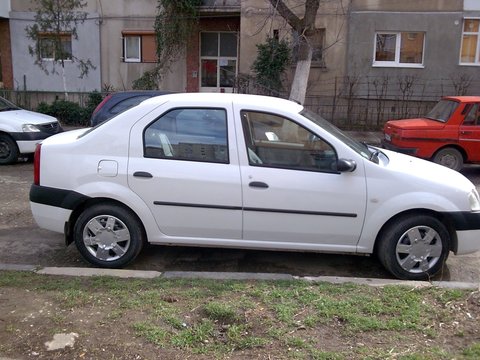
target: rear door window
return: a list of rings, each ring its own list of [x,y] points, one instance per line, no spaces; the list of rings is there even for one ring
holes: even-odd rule
[[[178,108],[170,111],[164,114],[148,126],[144,132],[144,157],[154,158],[179,160],[213,162],[216,163],[229,163],[227,133],[227,118],[225,109],[207,108]]]

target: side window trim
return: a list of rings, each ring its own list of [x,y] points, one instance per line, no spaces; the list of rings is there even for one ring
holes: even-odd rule
[[[157,117],[146,126],[142,132],[143,150],[143,157],[148,158],[166,160],[187,161],[226,164],[230,164],[229,144],[228,135],[228,112],[226,108],[212,107],[197,107],[183,107],[171,108]],[[149,147],[147,143],[147,136],[151,142],[153,135],[148,133],[152,128],[156,123],[168,115],[177,111],[192,111],[190,110],[207,111],[221,111],[223,114],[221,131],[223,136],[215,138],[214,134],[204,137],[209,137],[216,141],[220,140],[220,143],[180,143],[175,139],[169,139],[167,132],[174,137],[189,137],[193,138],[196,136],[191,134],[182,134],[178,128],[177,119],[172,117],[172,128],[167,130],[159,130],[155,137],[157,146]],[[208,153],[213,154],[214,158],[208,158]],[[178,151],[182,145],[184,151]],[[198,156],[199,152],[202,156]]]
[[[255,146],[254,132],[249,123],[254,120],[249,119],[249,114],[253,113],[265,115],[270,115],[291,123],[302,129],[312,137],[311,142],[320,141],[331,151],[332,164],[339,158],[334,147],[317,134],[294,120],[277,114],[246,109],[242,109],[240,112],[248,161],[250,166],[274,168],[301,171],[309,171],[325,173],[338,173],[337,169],[331,168],[331,169],[319,167],[297,167],[289,165],[284,165],[272,164],[264,161]],[[265,135],[268,140],[259,140],[258,143],[265,145],[269,144],[271,149],[285,149],[285,145],[289,145],[289,148],[294,151],[302,151],[303,147],[298,144],[281,141],[281,139],[269,136],[266,131]],[[309,154],[312,158],[316,155],[320,155],[320,151],[316,151],[312,149]],[[251,145],[256,148],[252,150]],[[305,155],[309,151],[304,151]]]

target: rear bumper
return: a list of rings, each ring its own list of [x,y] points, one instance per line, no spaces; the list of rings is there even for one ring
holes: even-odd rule
[[[72,211],[70,210],[57,207],[53,206],[30,202],[31,209],[35,222],[42,228],[59,233],[64,233],[65,224],[70,217]]]
[[[384,140],[382,140],[381,147],[385,149],[401,153],[414,156],[417,152],[418,149],[416,148],[405,148],[396,146]]]

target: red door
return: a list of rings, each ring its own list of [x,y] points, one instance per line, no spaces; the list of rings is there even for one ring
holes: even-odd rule
[[[479,103],[474,103],[470,108],[464,119],[463,124],[459,128],[459,142],[461,146],[465,149],[467,153],[467,157],[468,161],[476,162],[480,162],[480,114]]]

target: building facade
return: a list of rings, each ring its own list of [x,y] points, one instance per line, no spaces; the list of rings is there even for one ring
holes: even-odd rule
[[[314,51],[307,92],[307,105],[330,119],[348,118],[352,121],[365,121],[372,115],[371,108],[377,107],[377,119],[401,116],[395,103],[371,103],[371,101],[433,101],[444,95],[477,94],[480,90],[480,0],[326,0],[321,2],[315,23],[316,31],[311,40]],[[198,9],[200,17],[199,26],[186,43],[182,54],[172,65],[159,84],[162,90],[195,92],[199,91],[218,92],[244,91],[255,92],[255,87],[239,85],[242,79],[255,83],[252,65],[257,55],[257,45],[264,42],[268,36],[289,41],[295,57],[296,34],[268,0],[203,0]],[[156,66],[156,47],[154,30],[155,18],[159,10],[159,0],[114,1],[100,0],[87,0],[85,10],[88,14],[84,23],[78,26],[78,39],[70,39],[71,50],[77,57],[90,59],[95,68],[90,71],[87,77],[80,78],[76,62],[66,62],[67,87],[69,91],[115,90],[130,90],[134,81]],[[26,35],[25,28],[33,23],[35,10],[33,1],[11,0],[0,4],[0,56],[3,87],[14,89],[46,91],[64,91],[59,71],[47,74],[34,64],[34,59],[28,52],[28,47],[33,45]],[[287,96],[294,71],[293,65],[286,70],[281,95]],[[285,0],[297,17],[303,17],[304,3],[297,0]],[[355,115],[354,107],[368,109],[361,119]]]

